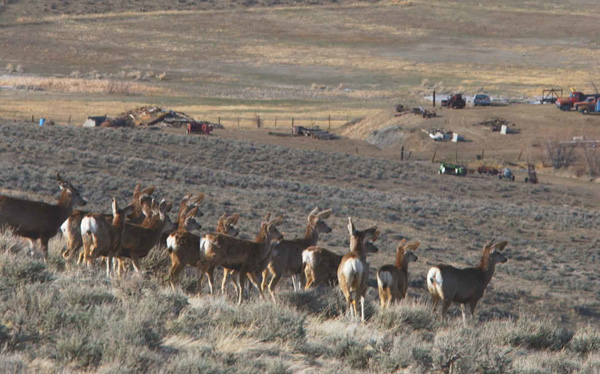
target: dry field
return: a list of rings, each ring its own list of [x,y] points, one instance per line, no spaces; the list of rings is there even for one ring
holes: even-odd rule
[[[313,149],[297,149],[255,142],[137,130],[86,129],[69,126],[39,127],[28,123],[3,123],[0,127],[0,184],[4,192],[52,202],[57,193],[52,174],[59,170],[72,179],[90,201],[90,209],[108,212],[110,196],[129,201],[135,183],[157,186],[157,195],[176,200],[190,191],[206,192],[202,232],[210,232],[223,212],[239,212],[241,233],[252,237],[264,212],[285,213],[286,220],[282,228],[288,238],[303,234],[306,214],[315,206],[333,208],[332,233],[322,236],[321,244],[341,254],[348,250],[347,216],[354,216],[359,228],[376,223],[382,231],[378,253],[370,256],[371,284],[367,295],[369,320],[363,326],[343,316],[343,301],[337,289],[294,293],[288,281],[282,281],[281,306],[259,301],[254,291],[247,305],[234,307],[232,295],[193,297],[195,279],[191,271],[183,281],[183,291],[171,292],[165,277],[170,263],[164,250],[155,249],[143,263],[144,277],[129,274],[122,280],[105,280],[102,270],[67,269],[59,254],[64,245],[60,238],[53,239],[49,264],[28,257],[17,240],[8,235],[2,236],[0,270],[2,293],[1,363],[6,371],[32,370],[49,371],[65,366],[68,373],[89,370],[108,372],[234,372],[239,370],[277,373],[307,371],[433,372],[458,353],[457,372],[516,373],[597,372],[600,367],[600,333],[593,327],[600,317],[597,226],[599,221],[597,190],[584,183],[526,185],[477,176],[457,178],[437,174],[430,162],[405,162]],[[493,237],[508,240],[508,263],[500,265],[480,306],[475,325],[463,329],[456,307],[446,324],[431,314],[425,287],[425,274],[429,266],[445,261],[460,266],[476,263],[484,242]],[[409,299],[387,313],[379,310],[373,279],[376,267],[393,261],[394,248],[401,237],[422,241],[419,261],[410,268]]]

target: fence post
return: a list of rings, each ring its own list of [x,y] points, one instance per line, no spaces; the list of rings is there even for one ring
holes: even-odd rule
[[[485,159],[484,158],[484,155],[485,149],[483,149],[481,155],[481,160]]]
[[[239,116],[237,120],[238,128],[240,127],[240,118]]]
[[[32,117],[31,122],[35,122],[34,119],[34,115],[32,115]]]
[[[219,115],[218,118],[218,124],[221,125],[221,119]]]
[[[434,153],[431,159],[431,162],[434,163],[435,163],[435,159],[437,150],[434,150]]]
[[[517,161],[520,161],[523,151],[524,150],[521,150],[519,155]]]
[[[331,130],[331,116],[329,113],[328,120],[328,130]]]
[[[68,120],[68,124],[70,124],[72,115],[70,115]]]
[[[275,118],[274,127],[277,127],[277,117]]]
[[[405,160],[404,159],[404,146],[402,146],[401,149],[401,161]]]

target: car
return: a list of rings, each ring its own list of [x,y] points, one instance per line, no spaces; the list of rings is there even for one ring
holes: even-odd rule
[[[484,94],[478,94],[474,96],[473,101],[473,105],[476,106],[487,106],[491,105],[491,100],[489,96]]]

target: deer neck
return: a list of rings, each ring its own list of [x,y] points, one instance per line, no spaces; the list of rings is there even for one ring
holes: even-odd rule
[[[406,253],[399,251],[397,251],[396,256],[395,267],[399,268],[407,268],[408,264],[408,263],[406,260],[404,254]]]
[[[485,282],[484,285],[487,287],[488,284],[491,280],[493,276],[495,269],[495,263],[494,263],[490,261],[488,265],[487,269],[483,270],[484,274],[484,278]]]
[[[319,234],[317,229],[315,228],[317,227],[310,222],[307,225],[306,229],[305,236],[304,238],[309,246],[316,246],[318,241],[318,238]]]
[[[70,216],[73,210],[73,200],[71,196],[68,192],[67,190],[62,190],[62,192],[59,198],[58,204],[57,205],[60,210],[60,221],[63,222]]]
[[[364,248],[364,244],[363,241],[358,238],[354,237],[356,236],[351,236],[350,243],[350,252],[354,252],[358,253],[361,258],[366,259],[366,252]]]

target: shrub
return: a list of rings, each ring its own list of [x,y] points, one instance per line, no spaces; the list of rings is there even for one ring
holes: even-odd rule
[[[577,333],[571,341],[569,346],[571,350],[578,353],[582,355],[586,355],[591,352],[600,352],[600,333],[595,329],[588,327],[587,329]]]
[[[373,322],[385,329],[402,329],[406,328],[410,330],[422,330],[435,331],[438,327],[438,317],[431,312],[431,307],[423,303],[415,302],[402,302],[390,308],[380,310],[373,318]]]
[[[515,327],[508,335],[508,342],[513,346],[521,346],[529,349],[542,350],[546,349],[555,351],[563,349],[570,342],[574,335],[574,332],[563,328],[557,328],[554,324],[549,321],[536,321],[526,318],[520,318]]]

